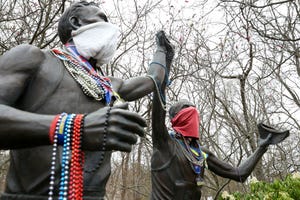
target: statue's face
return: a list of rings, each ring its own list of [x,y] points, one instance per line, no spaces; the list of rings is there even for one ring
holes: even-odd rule
[[[103,13],[99,7],[92,5],[88,6],[84,6],[78,9],[77,15],[78,17],[79,22],[79,26],[82,26],[87,25],[92,23],[101,22],[105,21],[105,22],[109,21],[107,20],[107,16]]]

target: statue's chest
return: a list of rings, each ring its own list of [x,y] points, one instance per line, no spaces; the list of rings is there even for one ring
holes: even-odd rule
[[[48,55],[46,60],[43,64],[40,69],[37,73],[30,81],[28,85],[27,90],[21,100],[20,107],[24,110],[40,113],[51,114],[55,114],[63,112],[72,113],[88,113],[96,110],[106,105],[103,102],[94,100],[93,98],[87,96],[83,91],[81,87],[75,79],[71,75],[66,69],[62,62],[50,55]]]
[[[47,98],[45,104],[51,105],[51,107],[55,107],[56,108],[58,112],[62,110],[69,113],[72,112],[82,113],[86,113],[94,111],[106,105],[101,101],[97,101],[93,98],[86,95],[83,90],[82,87],[74,79],[65,69],[62,79],[58,85],[57,84],[56,89],[49,97],[51,98]],[[47,107],[47,105],[43,106]]]

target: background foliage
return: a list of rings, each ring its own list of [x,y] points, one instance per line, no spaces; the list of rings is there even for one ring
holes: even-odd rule
[[[257,181],[250,183],[250,190],[248,193],[244,194],[240,192],[236,192],[231,195],[228,192],[224,191],[219,199],[220,200],[261,200],[259,199],[268,200],[298,200],[300,197],[300,176],[299,172],[297,173],[292,174],[294,175],[289,175],[283,180],[279,180],[277,179],[270,183],[269,183],[262,181]]]
[[[284,178],[288,174],[299,170],[300,166],[299,151],[300,144],[299,128],[300,110],[299,85],[300,71],[299,35],[300,5],[299,0],[252,0],[248,1],[238,0],[220,0],[216,1],[200,0],[114,0],[110,1],[97,1],[108,15],[111,22],[119,25],[122,31],[122,38],[117,52],[111,64],[103,66],[105,73],[126,79],[133,76],[144,75],[151,60],[155,45],[154,39],[155,33],[161,29],[165,30],[177,50],[170,76],[172,83],[167,92],[167,106],[182,98],[189,99],[197,105],[201,115],[201,126],[200,139],[202,144],[210,148],[217,156],[233,165],[237,165],[257,148],[257,123],[261,121],[281,129],[289,129],[291,133],[290,137],[280,145],[272,146],[255,169],[252,175],[263,181],[271,181]],[[18,44],[29,43],[45,49],[60,45],[56,31],[58,18],[71,1],[65,0],[0,0],[0,55]],[[151,190],[150,172],[151,142],[151,126],[147,126],[147,137],[141,139],[130,154],[115,152],[112,162],[113,170],[107,189],[107,199],[147,199]],[[227,180],[207,172],[205,178],[206,184],[203,190],[203,199],[210,197],[215,200],[224,189],[231,193],[235,191],[247,192],[247,182],[242,184]],[[140,113],[150,125],[151,94],[130,104],[132,109]],[[9,162],[7,151],[0,151],[0,183],[4,183],[5,171]]]

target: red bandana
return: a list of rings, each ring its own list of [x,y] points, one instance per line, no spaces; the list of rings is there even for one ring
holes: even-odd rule
[[[181,134],[185,137],[188,137],[199,138],[199,123],[200,121],[198,112],[196,108],[194,107],[189,107],[183,109],[175,115],[175,116],[171,121],[172,126],[175,131]]]

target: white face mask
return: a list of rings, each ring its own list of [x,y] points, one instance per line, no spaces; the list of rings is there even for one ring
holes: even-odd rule
[[[110,23],[106,22],[98,22],[87,25],[83,26],[76,30],[72,31],[72,35],[74,43],[80,55],[87,59],[93,58],[97,60],[97,66],[108,63],[112,58],[116,50],[118,41],[120,34],[120,29],[116,26]]]

